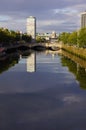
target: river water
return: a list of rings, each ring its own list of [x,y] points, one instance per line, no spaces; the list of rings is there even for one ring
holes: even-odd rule
[[[86,61],[80,59],[69,54],[65,52],[60,51],[56,52],[47,51],[45,52],[34,52],[22,54],[16,55],[18,54],[11,54],[5,58],[1,59],[0,64],[0,130],[86,130]]]

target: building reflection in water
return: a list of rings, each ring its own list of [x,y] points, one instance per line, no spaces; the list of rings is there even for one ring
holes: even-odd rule
[[[36,70],[36,53],[35,52],[33,53],[29,56],[27,58],[27,72],[35,72]]]

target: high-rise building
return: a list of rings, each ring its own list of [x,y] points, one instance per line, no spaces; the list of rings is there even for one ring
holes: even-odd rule
[[[27,17],[27,34],[32,36],[32,42],[34,42],[36,38],[36,18],[32,16],[31,15],[28,19]]]
[[[81,28],[85,28],[86,26],[86,11],[82,13],[81,14]]]

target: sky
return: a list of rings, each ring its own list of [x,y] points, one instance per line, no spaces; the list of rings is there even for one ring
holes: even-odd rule
[[[56,33],[67,32],[71,32],[76,30],[80,28],[80,25],[81,13],[85,11],[86,9],[86,0],[0,0],[0,27],[9,28],[7,29],[17,31],[19,30],[23,32],[26,32],[26,23],[27,19],[29,16],[33,16],[36,17],[37,33],[50,33],[53,31],[58,32]]]

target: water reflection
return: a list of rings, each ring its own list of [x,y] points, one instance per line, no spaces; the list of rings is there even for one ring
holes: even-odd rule
[[[8,70],[13,66],[15,66],[15,64],[18,64],[19,60],[19,55],[15,53],[8,55],[4,57],[1,57],[0,60],[0,73],[1,73]]]
[[[53,60],[52,61],[53,64],[53,61],[56,55],[60,56],[61,57],[61,61],[63,66],[68,67],[69,71],[73,73],[75,76],[77,81],[79,81],[80,85],[80,87],[86,89],[86,61],[79,58],[67,52],[61,50],[59,51],[50,51],[48,50],[44,52],[38,52],[40,53],[34,52],[28,52],[26,56],[26,53],[21,54],[23,55],[19,54],[14,54],[16,53],[8,55],[5,58],[1,59],[0,60],[0,73],[1,73],[8,70],[12,67],[14,66],[14,68],[16,64],[19,64],[19,60],[21,63],[22,59],[25,59],[26,57],[26,67],[25,67],[27,72],[35,72],[39,70],[39,67],[35,67],[40,65],[36,65],[39,64],[35,62],[39,62],[39,58],[40,60],[39,56],[37,61],[36,56],[36,55],[40,55],[45,53],[45,56],[51,55]],[[43,65],[43,66],[41,69],[41,70],[44,69],[44,71],[47,71],[48,71],[48,68],[49,70],[50,72],[53,69],[48,67],[47,70],[45,69],[47,68],[43,68],[45,66],[43,64],[42,62],[41,66]],[[48,59],[46,59],[47,61],[47,65],[49,66],[48,63]],[[54,70],[54,68],[53,71],[55,72],[57,69]],[[24,67],[23,65],[22,70]],[[58,63],[57,66],[56,69],[58,66]],[[50,65],[50,62],[49,63]]]
[[[56,52],[46,51],[48,52],[31,53],[27,54],[11,55],[6,59],[3,60],[0,64],[4,69],[0,72],[4,72],[4,73],[0,75],[0,130],[86,130],[86,91],[84,91],[79,87],[79,83],[80,84],[81,87],[85,87],[86,81],[85,83],[86,75],[86,69],[79,64],[79,62],[74,62],[73,59],[66,55],[61,52]],[[35,73],[29,73],[25,70],[27,70],[27,62],[29,71],[33,72],[35,67],[33,66],[36,65],[36,69]],[[31,60],[32,67],[31,70],[29,64]],[[20,69],[22,65],[22,71],[19,71],[19,67]],[[77,80],[80,82],[78,83],[77,84]],[[6,71],[7,69],[8,67],[8,71]]]
[[[63,51],[62,55],[63,55],[61,59],[62,60],[62,64],[63,66],[67,66],[70,72],[72,72],[75,76],[77,81],[78,80],[80,84],[80,87],[86,89],[86,61],[79,58],[69,53]]]
[[[27,62],[26,60],[27,64],[27,72],[35,72],[36,70],[36,52],[33,53],[29,56],[27,58]]]
[[[15,65],[18,64],[17,68],[16,66],[17,71],[18,71],[21,65],[19,64],[23,61],[25,65],[25,70],[28,72],[36,72],[41,71],[48,72],[61,73],[65,71],[65,69],[61,67],[59,66],[61,66],[60,61],[59,59],[61,59],[61,62],[63,67],[67,67],[69,71],[69,72],[73,73],[76,78],[76,81],[78,81],[80,85],[80,87],[86,89],[86,61],[81,59],[80,58],[73,55],[67,52],[61,50],[57,51],[52,51],[48,50],[44,52],[32,52],[28,51],[24,53],[16,53],[8,55],[5,57],[1,59],[0,60],[0,73],[1,73],[8,70],[14,66],[15,69]],[[22,67],[22,71],[24,68],[24,64]],[[51,55],[52,59],[51,61],[50,57]],[[60,58],[58,59],[56,57],[56,56]],[[40,60],[40,56],[41,54],[41,58]],[[42,57],[43,54],[43,59]],[[47,63],[47,67],[46,65]],[[24,60],[25,59],[27,60]]]

